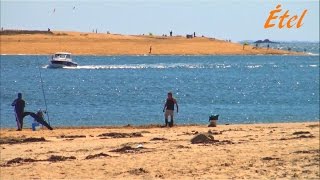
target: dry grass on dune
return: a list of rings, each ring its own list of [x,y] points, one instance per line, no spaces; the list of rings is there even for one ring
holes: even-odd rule
[[[152,55],[224,55],[267,54],[290,54],[289,52],[280,50],[266,49],[252,49],[252,46],[246,46],[244,50],[241,44],[222,41],[211,38],[199,37],[188,39],[184,37],[175,36],[173,37],[153,36],[131,35],[83,33],[75,32],[55,32],[52,34],[29,34],[7,35],[0,35],[1,39],[1,54],[51,54],[60,51],[65,51],[80,55],[140,55],[149,54],[149,49],[152,45]]]

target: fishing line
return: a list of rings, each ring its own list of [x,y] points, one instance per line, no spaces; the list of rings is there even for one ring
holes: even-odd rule
[[[50,124],[50,122],[48,110],[46,99],[45,93],[44,89],[42,76],[40,68],[40,63],[38,67],[38,68],[40,76],[42,91],[44,99],[45,107],[46,107],[46,111],[45,111],[47,115],[48,121],[49,126]]]

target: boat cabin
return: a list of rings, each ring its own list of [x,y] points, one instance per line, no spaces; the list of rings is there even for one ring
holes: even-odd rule
[[[60,53],[55,53],[53,57],[53,58],[58,59],[71,59],[71,53],[59,52]]]

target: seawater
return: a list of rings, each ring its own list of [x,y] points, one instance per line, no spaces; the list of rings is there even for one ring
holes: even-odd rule
[[[46,109],[41,85],[43,84],[51,126],[74,126],[162,124],[164,121],[162,109],[168,92],[172,91],[179,104],[179,112],[176,116],[175,123],[180,124],[207,124],[210,114],[220,114],[218,123],[257,123],[319,121],[319,56],[74,56],[73,59],[80,65],[75,68],[51,69],[47,68],[49,56],[1,55],[1,127],[14,127],[16,123],[11,103],[16,97],[18,92],[22,93],[26,103],[26,111],[34,112],[40,109]],[[32,119],[28,116],[25,120],[26,127],[31,126]],[[41,84],[40,72],[44,83]]]

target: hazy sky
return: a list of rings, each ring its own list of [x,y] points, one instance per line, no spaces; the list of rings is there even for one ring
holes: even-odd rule
[[[106,32],[128,34],[148,34],[149,32],[160,35],[165,34],[169,34],[170,29],[175,34],[185,35],[195,32],[199,35],[203,35],[223,39],[230,39],[234,41],[263,39],[268,38],[272,40],[282,40],[319,41],[319,0],[218,0],[204,1],[170,0],[121,0],[51,1],[29,1],[1,0],[1,26],[5,29],[18,29],[45,30],[50,27],[53,30],[62,30],[71,31],[90,32],[94,29],[98,29],[98,32]],[[280,3],[283,9],[279,15],[289,9],[289,15],[296,15],[300,16],[304,9],[308,10],[303,21],[303,25],[301,28],[281,29],[276,28],[264,29],[264,24],[269,15],[269,12],[274,9]],[[277,19],[275,23],[280,22]]]

